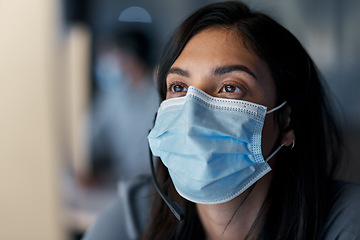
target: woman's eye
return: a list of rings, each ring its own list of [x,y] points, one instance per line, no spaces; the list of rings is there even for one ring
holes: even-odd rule
[[[187,91],[187,87],[183,85],[179,84],[174,84],[170,86],[170,91],[175,92],[185,92]]]
[[[239,87],[232,85],[224,85],[221,90],[221,92],[234,93],[240,92],[242,91]]]

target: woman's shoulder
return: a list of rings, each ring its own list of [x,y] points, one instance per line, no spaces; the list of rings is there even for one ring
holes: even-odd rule
[[[335,182],[334,191],[332,202],[333,203],[333,207],[331,211],[340,212],[346,212],[352,210],[351,212],[354,213],[354,211],[359,211],[360,209],[360,183],[350,182],[340,181],[340,180]],[[360,217],[360,214],[356,215]]]
[[[335,203],[340,201],[342,203],[347,203],[351,204],[354,197],[359,197],[360,195],[360,183],[343,181],[342,180],[338,180],[334,182],[333,191],[333,202]]]
[[[345,240],[360,239],[360,184],[351,182],[340,181],[336,181],[334,185],[332,198],[331,201],[331,207],[322,232],[322,239],[334,239]]]

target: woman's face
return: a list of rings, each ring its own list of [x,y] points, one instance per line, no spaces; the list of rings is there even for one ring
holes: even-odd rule
[[[239,34],[232,30],[220,28],[215,28],[202,31],[190,39],[180,55],[171,67],[166,80],[167,88],[167,99],[176,97],[185,96],[188,86],[194,86],[215,97],[243,100],[259,104],[266,106],[269,110],[275,107],[276,92],[275,83],[270,73],[267,63],[256,55],[245,48],[242,39]],[[266,116],[262,136],[262,149],[264,158],[271,154],[279,133],[278,127],[274,120],[273,113]]]

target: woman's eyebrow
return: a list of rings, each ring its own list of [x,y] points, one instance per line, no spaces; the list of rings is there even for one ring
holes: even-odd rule
[[[230,65],[228,66],[223,66],[219,67],[214,70],[214,75],[221,75],[236,71],[240,71],[245,72],[253,77],[253,78],[258,79],[256,75],[247,67],[243,65]]]
[[[173,67],[175,68],[170,68],[168,74],[175,74],[185,77],[190,77],[190,73],[187,71],[179,68]]]

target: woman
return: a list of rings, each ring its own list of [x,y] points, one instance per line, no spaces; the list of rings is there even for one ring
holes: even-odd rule
[[[253,12],[241,2],[223,2],[209,5],[197,11],[181,24],[165,48],[158,67],[158,88],[163,102],[159,109],[155,125],[148,137],[152,153],[159,157],[156,176],[165,194],[182,208],[186,218],[179,223],[159,196],[154,202],[147,228],[141,239],[355,239],[360,236],[354,220],[359,221],[359,217],[353,211],[359,211],[359,207],[353,199],[360,196],[358,186],[341,183],[334,181],[336,165],[341,158],[343,144],[324,85],[312,60],[298,41],[292,34],[269,17],[261,13]]]

